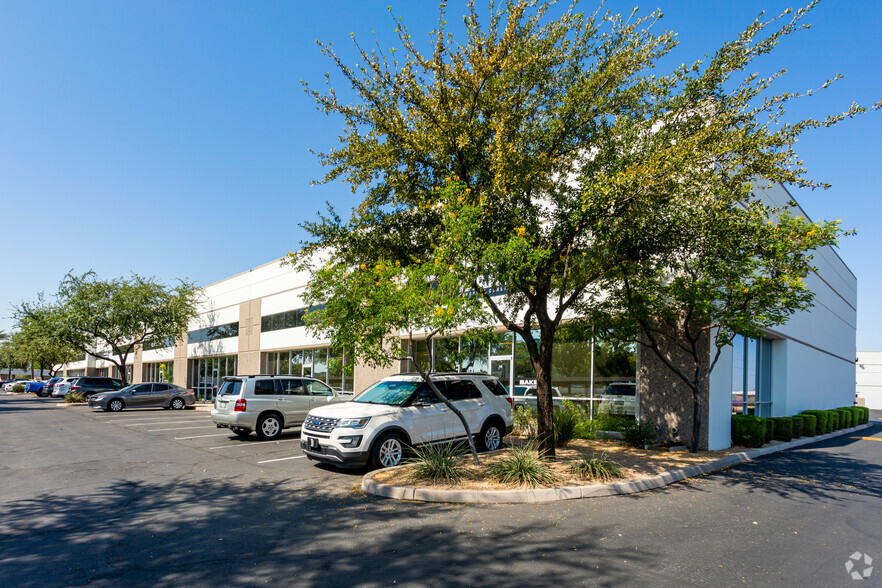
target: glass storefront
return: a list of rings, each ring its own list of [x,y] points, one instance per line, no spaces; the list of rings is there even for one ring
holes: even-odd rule
[[[237,356],[229,356],[207,357],[190,360],[189,367],[189,386],[195,393],[197,400],[213,401],[220,383],[224,377],[237,375]]]
[[[736,335],[732,342],[733,357],[732,364],[732,414],[748,414],[766,417],[771,416],[771,351],[772,341],[767,339],[753,339]]]
[[[562,395],[598,405],[610,385],[623,384],[615,387],[616,396],[631,394],[635,400],[624,402],[628,410],[621,413],[633,415],[636,405],[636,345],[618,345],[593,338],[583,332],[568,332],[563,328],[553,346],[552,385],[560,390]],[[489,342],[480,343],[463,337],[436,339],[432,340],[434,355],[433,372],[459,371],[491,374],[497,377],[504,386],[536,386],[536,377],[526,344],[521,337],[513,337],[511,332],[504,332],[492,336]],[[416,359],[423,365],[428,364],[429,353],[424,340],[414,341]],[[538,340],[539,334],[537,330],[533,335]]]
[[[143,382],[161,382],[172,383],[174,366],[173,361],[169,360],[170,361],[147,363],[143,364]],[[163,376],[163,366],[165,366],[166,377]]]
[[[327,383],[331,386],[345,390],[351,390],[353,385],[353,369],[344,353],[326,347],[321,348],[268,352],[263,354],[263,364],[265,368],[265,373],[279,375],[297,375],[313,377]]]
[[[125,365],[125,381],[131,384],[133,380],[133,365]],[[118,367],[114,366],[112,369],[112,378],[122,379],[122,375]]]

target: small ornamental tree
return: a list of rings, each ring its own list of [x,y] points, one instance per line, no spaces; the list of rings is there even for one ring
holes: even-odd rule
[[[345,349],[350,354],[370,364],[388,366],[394,361],[410,361],[432,391],[459,419],[467,436],[476,464],[479,460],[472,436],[479,431],[471,431],[465,418],[457,406],[449,401],[432,380],[432,339],[464,324],[472,325],[466,336],[484,337],[487,331],[479,326],[487,314],[480,299],[470,294],[457,278],[452,265],[447,265],[438,258],[376,259],[370,264],[353,261],[342,248],[323,252],[322,260],[289,254],[288,261],[310,270],[313,276],[303,295],[307,303],[316,304],[316,309],[307,314],[306,321],[308,330],[330,336],[332,346]],[[429,354],[428,362],[422,363],[416,359],[413,337],[414,332],[424,335]]]
[[[145,278],[134,273],[130,279],[120,278],[109,280],[100,280],[93,271],[80,275],[68,274],[60,284],[54,303],[47,302],[42,296],[34,303],[22,303],[15,308],[15,316],[20,322],[30,320],[41,321],[55,329],[55,336],[79,351],[114,364],[118,369],[124,384],[128,385],[125,368],[128,358],[138,346],[149,340],[178,339],[186,332],[190,320],[198,316],[197,304],[199,293],[191,282],[183,281],[174,286],[167,286],[153,278]]]

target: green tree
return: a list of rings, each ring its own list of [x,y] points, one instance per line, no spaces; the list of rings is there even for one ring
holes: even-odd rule
[[[346,349],[348,353],[374,365],[388,366],[394,361],[410,361],[434,394],[458,416],[463,426],[476,463],[478,458],[472,435],[464,416],[458,408],[448,400],[431,379],[433,338],[456,328],[468,319],[482,316],[485,312],[479,299],[468,295],[467,286],[463,286],[448,266],[444,266],[436,259],[390,260],[379,259],[370,264],[354,265],[350,258],[325,252],[324,261],[316,266],[315,259],[308,255],[299,257],[289,253],[289,261],[311,269],[314,273],[302,297],[309,303],[316,303],[316,308],[306,315],[307,329],[330,335],[332,347]],[[424,334],[427,361],[421,361],[413,337],[414,332]],[[468,334],[478,338],[485,336],[479,327]],[[399,334],[403,331],[408,334],[403,341]]]
[[[864,110],[856,106],[833,118],[781,124],[785,104],[797,94],[766,95],[777,74],[765,79],[749,74],[740,84],[730,79],[757,57],[771,51],[781,38],[799,29],[805,8],[784,22],[757,20],[709,61],[681,67],[669,75],[652,75],[655,64],[676,45],[673,33],[651,31],[660,14],[626,19],[619,15],[578,13],[575,4],[555,18],[553,1],[510,0],[491,10],[485,26],[473,3],[469,2],[463,44],[445,32],[444,3],[431,57],[422,54],[399,19],[395,23],[403,53],[361,49],[357,66],[347,67],[329,45],[321,45],[357,96],[356,104],[343,104],[331,87],[324,93],[305,86],[323,111],[342,116],[346,124],[340,146],[318,155],[329,170],[324,181],[344,180],[365,197],[346,222],[333,211],[304,226],[312,235],[304,253],[330,256],[332,268],[398,262],[403,265],[429,260],[449,269],[445,277],[459,283],[465,296],[482,300],[492,319],[522,337],[537,377],[539,446],[544,455],[554,455],[551,391],[554,338],[563,323],[591,316],[611,276],[623,265],[661,259],[683,245],[673,240],[671,225],[715,196],[745,200],[756,178],[802,186],[820,185],[806,179],[791,146],[803,130],[836,122]],[[332,290],[356,303],[373,292]],[[313,280],[335,279],[319,268]]]
[[[20,353],[26,357],[26,361],[40,370],[40,378],[44,378],[44,371],[48,369],[51,377],[64,364],[76,360],[78,353],[76,349],[57,335],[61,326],[55,322],[60,318],[60,313],[53,313],[51,309],[41,305],[37,305],[30,316],[20,318],[17,325],[21,339],[21,346]]]
[[[604,307],[598,309],[596,324],[605,324],[618,336],[637,343],[644,350],[653,354],[686,384],[692,395],[692,428],[690,451],[699,451],[702,429],[702,398],[708,393],[710,376],[723,350],[737,334],[752,337],[762,337],[762,328],[783,324],[793,313],[809,308],[814,294],[805,286],[804,279],[813,269],[811,251],[836,243],[842,232],[836,222],[813,222],[801,216],[794,217],[790,210],[770,206],[754,198],[745,203],[720,198],[684,216],[683,222],[675,225],[684,247],[652,260],[622,265],[610,278]]]
[[[190,320],[198,316],[197,305],[200,293],[191,282],[181,281],[176,285],[168,286],[151,277],[144,277],[134,274],[129,279],[121,278],[102,280],[92,271],[80,275],[68,274],[61,283],[53,304],[40,297],[35,303],[23,302],[15,308],[15,317],[20,321],[41,320],[55,329],[55,336],[78,351],[110,362],[116,366],[126,385],[125,366],[129,355],[133,353],[136,346],[151,340],[178,339],[186,332]]]

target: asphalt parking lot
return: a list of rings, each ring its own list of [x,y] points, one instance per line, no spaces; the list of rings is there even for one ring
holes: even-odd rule
[[[0,575],[4,586],[250,586],[268,584],[299,586],[497,586],[501,585],[674,586],[882,586],[879,570],[858,585],[844,567],[854,553],[882,559],[882,414],[873,413],[874,426],[864,431],[765,457],[647,493],[533,505],[462,505],[396,501],[365,495],[357,489],[363,472],[340,471],[305,460],[298,450],[298,430],[286,431],[279,442],[262,442],[253,436],[244,440],[212,426],[207,412],[140,409],[111,414],[80,407],[57,407],[57,400],[0,395]]]

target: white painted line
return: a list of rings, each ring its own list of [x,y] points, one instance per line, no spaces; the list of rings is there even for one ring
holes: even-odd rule
[[[307,457],[304,455],[298,455],[300,456],[296,456],[274,459],[267,460],[256,462],[259,464],[288,460],[302,458]]]
[[[200,438],[220,436],[228,436],[231,434],[229,433],[220,433],[218,434],[205,435],[191,436],[186,436],[182,437],[174,438],[174,440],[182,440]]]
[[[147,426],[167,424],[189,423],[198,422],[204,422],[208,419],[198,419],[194,420],[187,420],[165,421],[145,423],[143,422],[127,424],[124,426]]]
[[[214,425],[209,426],[196,426],[182,427],[168,428],[153,430],[148,430],[145,432],[158,432],[178,430],[192,429],[201,428],[211,428],[215,429],[218,428]]]
[[[284,441],[275,441],[273,442],[269,442],[257,443],[253,442],[228,445],[211,447],[205,448],[210,450],[215,449],[220,449],[234,447],[242,448],[251,447],[260,447],[265,446],[271,444],[276,444],[286,442]]]

